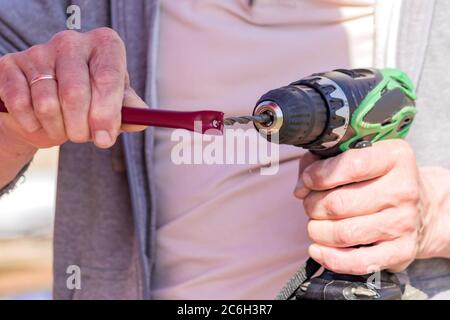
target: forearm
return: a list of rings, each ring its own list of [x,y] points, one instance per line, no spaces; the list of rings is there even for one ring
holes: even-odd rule
[[[5,187],[7,187],[10,182],[13,181],[23,168],[30,162],[37,150],[37,149],[26,143],[8,135],[5,131],[0,120],[0,190],[3,191]]]
[[[421,212],[422,227],[419,231],[420,244],[419,249],[418,258],[421,259],[437,257],[450,258],[450,170],[438,167],[424,167],[420,169],[421,181],[423,185],[423,190]]]

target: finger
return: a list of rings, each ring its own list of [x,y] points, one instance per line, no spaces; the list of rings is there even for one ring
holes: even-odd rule
[[[409,183],[406,181],[399,182],[400,179],[405,180],[409,180],[401,175],[393,172],[392,173],[369,181],[360,182],[346,185],[325,191],[316,191],[310,192],[303,202],[306,214],[312,219],[321,220],[333,220],[365,215],[381,211],[387,208],[399,206],[403,203],[408,202],[414,202],[418,195],[417,188],[413,182]]]
[[[303,181],[302,176],[303,171],[311,164],[316,161],[320,159],[320,157],[311,153],[312,152],[306,152],[301,158],[299,164],[299,171],[297,184],[294,191],[294,195],[299,199],[303,199],[307,196],[310,191],[311,190],[307,187],[306,187]]]
[[[35,132],[42,127],[35,115],[32,107],[31,94],[29,88],[28,82],[22,71],[11,57],[5,56],[1,58],[0,83],[0,98],[4,103],[9,115],[16,120],[18,124],[22,127],[24,131],[30,133]]]
[[[42,80],[31,84],[32,80],[41,75],[55,75],[54,66],[52,63],[53,59],[50,55],[49,50],[43,45],[37,45],[25,51],[19,55],[18,62],[25,74],[27,79],[30,84],[30,90],[32,103],[35,115],[41,123],[44,130],[51,139],[56,140],[65,140],[65,129],[58,97],[57,84],[55,80]]]
[[[393,273],[396,273],[404,271],[413,261],[413,260],[417,258],[414,256],[411,260],[407,260],[403,262],[387,267],[386,270]]]
[[[126,61],[125,48],[117,35],[105,29],[96,32],[95,40],[97,45],[95,49],[92,53],[89,62],[89,67],[91,78],[92,97],[89,117],[91,130],[94,141],[98,147],[107,148],[114,144],[120,129],[121,121],[121,111],[124,95],[126,75]],[[100,38],[98,34],[100,31]]]
[[[45,80],[35,83],[31,88],[31,92],[33,107],[37,116],[49,138],[56,140],[65,140],[66,136],[64,122],[58,97],[58,91],[56,81]]]
[[[325,246],[334,247],[347,247],[370,244],[382,241],[391,240],[395,239],[415,231],[417,227],[416,220],[416,208],[395,209],[388,209],[374,214],[349,218],[340,220],[311,220],[308,224],[308,232],[309,236],[314,242]]]
[[[374,143],[372,147],[361,149],[352,149],[332,158],[316,161],[303,171],[302,177],[304,182],[307,187],[313,190],[325,190],[346,184],[368,180],[384,175],[392,169],[398,159],[404,160],[402,156],[408,156],[413,153],[405,141],[398,139],[393,140],[387,140]]]
[[[87,55],[79,51],[75,45],[69,43],[61,48],[57,59],[55,68],[58,81],[58,94],[64,120],[67,136],[70,141],[77,143],[83,143],[89,141],[91,137],[88,120],[89,111],[91,100],[91,86],[89,76],[89,69],[87,63]]]
[[[407,265],[415,258],[416,252],[416,244],[414,238],[407,236],[390,241],[382,242],[373,246],[369,246],[356,248],[336,248],[324,246],[317,244],[310,245],[309,253],[312,258],[326,268],[337,273],[360,275],[371,273],[375,270],[384,270],[392,266]]]
[[[126,106],[134,107],[139,108],[148,108],[147,104],[141,99],[131,87],[127,87],[124,94],[124,100],[123,105]],[[136,132],[146,130],[147,126],[138,125],[122,124],[121,129],[121,131],[130,132]]]

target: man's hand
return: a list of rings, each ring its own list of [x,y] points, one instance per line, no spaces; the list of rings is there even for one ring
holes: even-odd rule
[[[0,57],[0,99],[4,102],[9,113],[0,115],[0,127],[2,135],[2,142],[25,153],[24,148],[31,150],[59,145],[68,140],[77,143],[92,141],[100,148],[108,148],[114,144],[121,128],[121,108],[123,104],[136,107],[146,105],[130,88],[127,70],[125,48],[121,39],[112,29],[100,28],[87,33],[80,33],[72,31],[64,31],[57,34],[47,43],[34,46],[25,51]],[[30,81],[38,75],[54,75],[56,80],[42,80],[30,86]],[[127,130],[136,130],[128,126]]]
[[[338,273],[353,274],[365,274],[384,269],[399,271],[407,267],[419,253],[419,232],[421,226],[419,210],[421,203],[421,184],[419,180],[419,171],[416,165],[414,153],[408,144],[402,140],[389,140],[378,142],[368,148],[350,150],[333,158],[319,160],[311,154],[306,154],[301,161],[299,181],[294,193],[298,198],[303,199],[306,213],[311,219],[308,225],[308,233],[313,242],[309,251],[310,256],[327,268]]]

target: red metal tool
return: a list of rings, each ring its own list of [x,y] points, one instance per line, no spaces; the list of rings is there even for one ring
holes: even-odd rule
[[[150,126],[171,128],[180,129],[186,129],[192,131],[201,131],[201,133],[218,134],[223,134],[224,118],[224,113],[219,111],[206,110],[187,112],[163,110],[140,108],[128,107],[124,106],[122,109],[122,123],[127,124],[143,125]],[[0,112],[8,112],[3,102],[0,99]],[[196,123],[201,123],[201,127],[197,128]]]

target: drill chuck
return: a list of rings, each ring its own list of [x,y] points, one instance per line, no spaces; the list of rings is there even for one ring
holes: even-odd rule
[[[261,98],[253,113],[254,115],[267,114],[271,117],[271,121],[264,123],[255,123],[257,130],[266,134],[269,140],[273,140],[277,136],[279,144],[301,145],[305,145],[316,140],[325,129],[327,122],[327,109],[325,103],[321,97],[314,89],[304,86],[287,86],[270,91]]]

